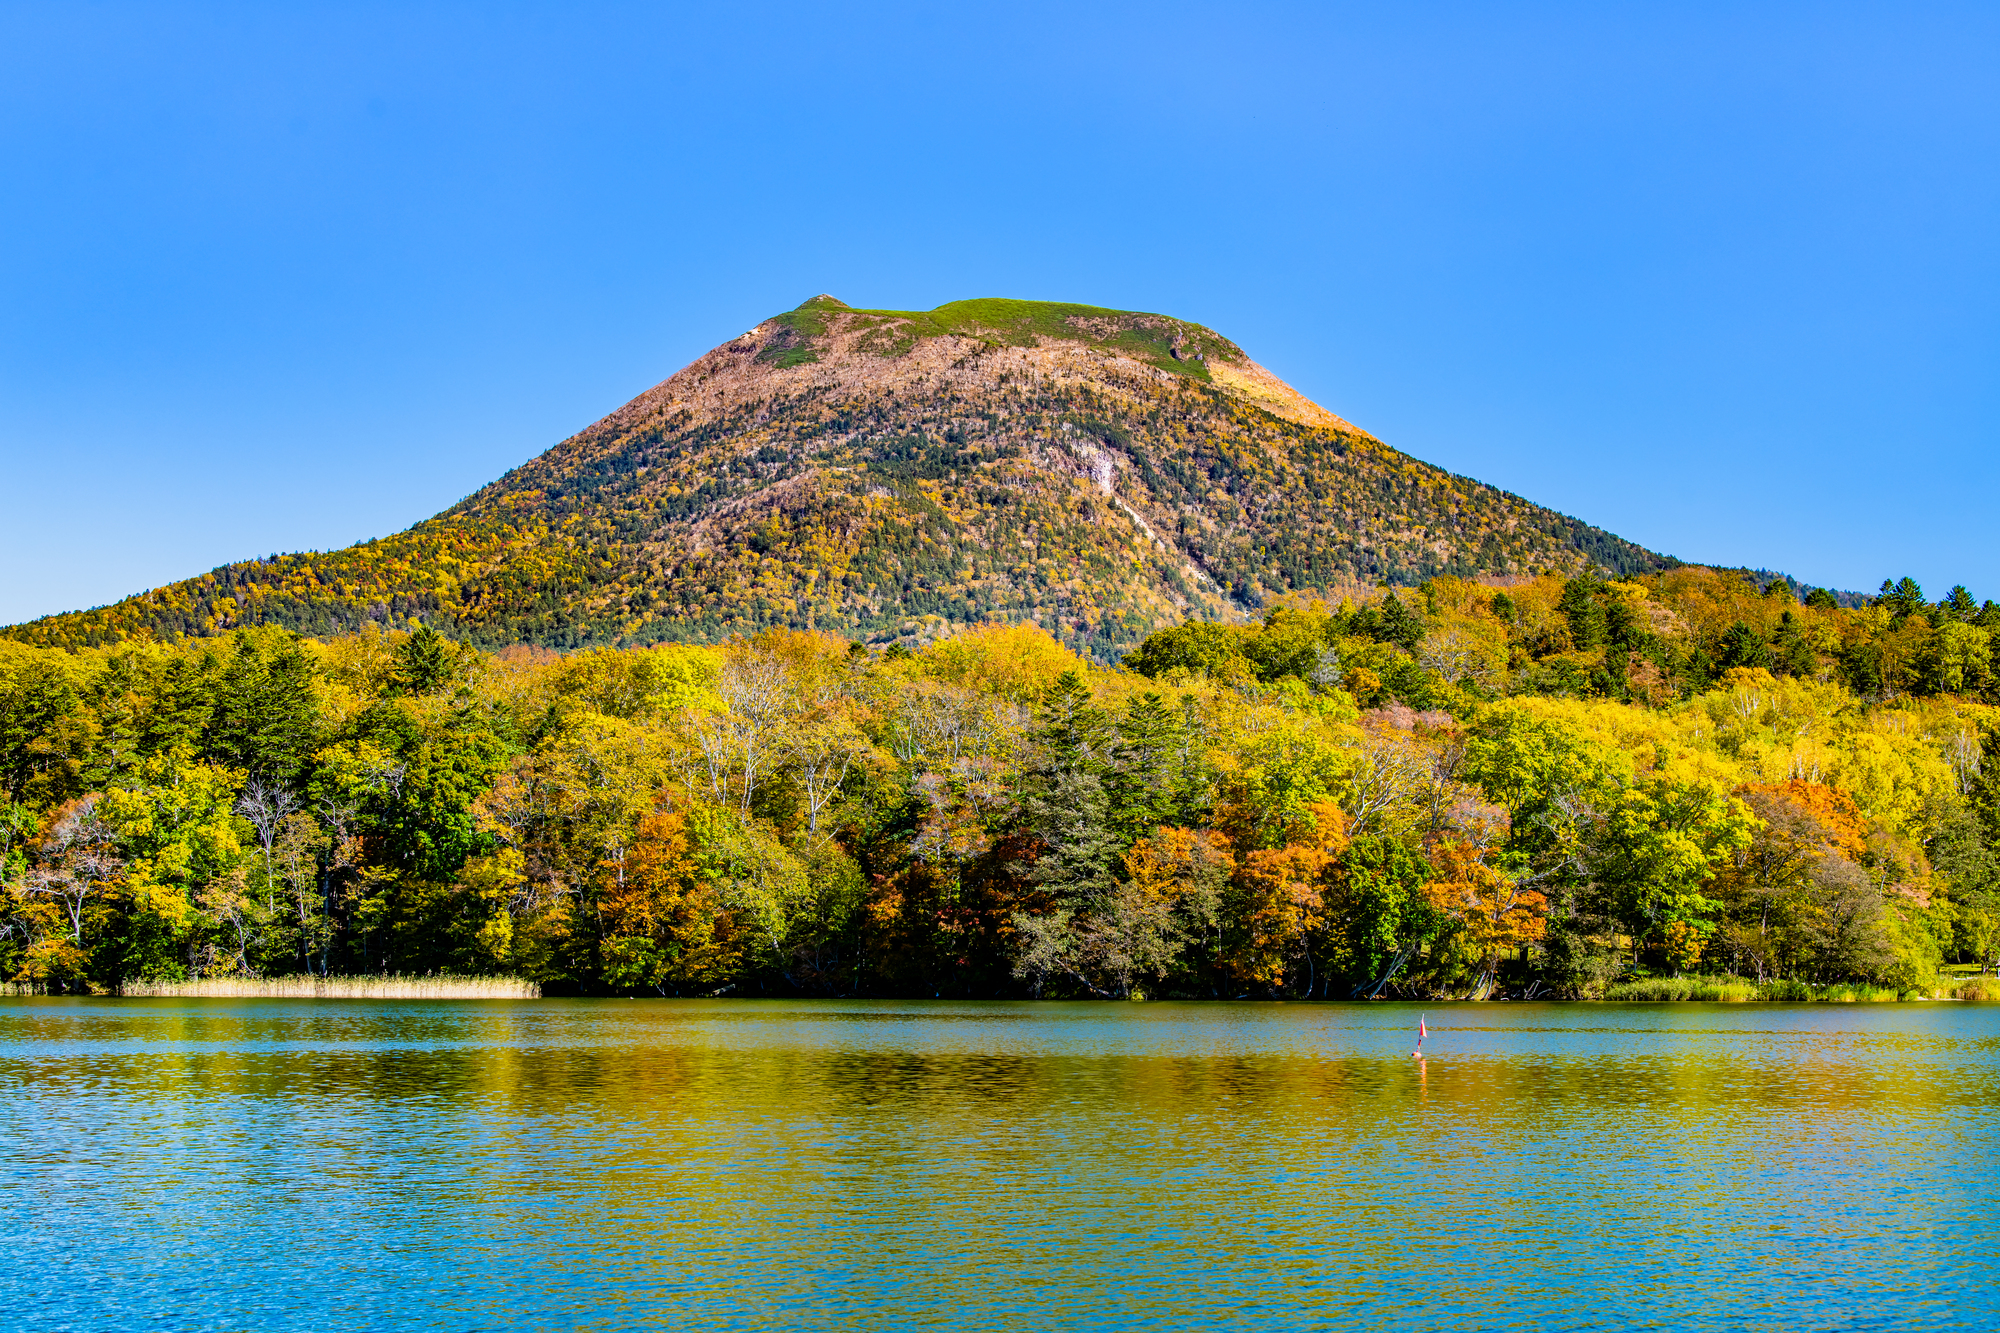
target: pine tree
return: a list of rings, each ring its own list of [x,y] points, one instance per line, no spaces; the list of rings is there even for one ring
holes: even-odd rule
[[[1031,873],[1031,880],[1049,892],[1058,908],[1085,914],[1101,906],[1116,887],[1111,870],[1120,847],[1110,828],[1108,802],[1103,785],[1094,774],[1074,769],[1055,774],[1025,805],[1029,821],[1043,847]]]
[[[1817,670],[1818,660],[1804,636],[1801,623],[1792,611],[1782,613],[1780,625],[1774,637],[1772,648],[1776,668],[1784,673],[1803,678],[1810,678]]]
[[[1382,640],[1398,645],[1408,652],[1414,653],[1424,637],[1426,629],[1423,619],[1402,602],[1392,590],[1385,598],[1381,610]]]
[[[1607,640],[1611,647],[1630,652],[1641,644],[1643,636],[1635,609],[1629,601],[1621,597],[1611,597],[1604,611]]]
[[[1096,777],[1108,767],[1109,732],[1107,715],[1095,705],[1085,680],[1074,669],[1064,671],[1046,694],[1034,736],[1043,755],[1042,772],[1049,779],[1066,772],[1084,772]]]
[[[456,644],[425,623],[397,648],[390,679],[397,689],[415,695],[424,695],[464,678],[463,658]]]
[[[1770,653],[1764,641],[1751,626],[1739,621],[1731,626],[1724,636],[1718,661],[1718,667],[1725,670],[1734,667],[1770,668],[1771,663]]]
[[[1175,712],[1157,692],[1147,691],[1132,700],[1117,727],[1118,739],[1114,748],[1115,764],[1107,778],[1111,826],[1126,845],[1173,820],[1175,806],[1173,766],[1177,718]]]
[[[23,800],[33,786],[42,800],[50,803],[70,793],[74,767],[64,735],[71,730],[81,700],[66,674],[52,662],[33,659],[0,689],[0,778],[9,801]]]
[[[1922,611],[1926,605],[1922,589],[1913,578],[1906,576],[1894,583],[1885,579],[1878,593],[1877,602],[1890,611],[1893,623],[1900,625],[1909,615]]]
[[[237,650],[215,683],[215,699],[206,746],[209,753],[230,766],[291,786],[301,785],[312,756],[319,743],[319,709],[314,687],[312,662],[293,641],[266,657],[255,634],[247,633],[238,639]]]
[[[1557,608],[1568,624],[1573,646],[1580,650],[1599,646],[1605,642],[1607,634],[1605,612],[1594,594],[1598,588],[1594,579],[1580,577],[1566,581]]]
[[[198,750],[208,730],[214,711],[214,678],[221,666],[213,652],[204,652],[198,660],[180,656],[169,663],[156,682],[150,707],[147,711],[140,737],[141,754],[150,756],[181,746]]]
[[[1214,768],[1209,758],[1210,733],[1200,700],[1193,693],[1183,693],[1180,698],[1172,759],[1172,785],[1174,805],[1174,822],[1181,827],[1206,828],[1212,820]]]
[[[132,654],[117,655],[107,663],[102,673],[84,690],[86,705],[98,724],[91,760],[84,768],[85,784],[95,789],[111,784],[137,761],[146,710],[143,676]]]
[[[1069,669],[1047,691],[1035,735],[1042,757],[1024,805],[1025,822],[1043,848],[1030,877],[1050,892],[1060,908],[1087,912],[1115,887],[1110,871],[1119,847],[1110,827],[1110,805],[1102,778],[1110,771],[1112,733],[1105,713],[1096,706],[1083,676]]]

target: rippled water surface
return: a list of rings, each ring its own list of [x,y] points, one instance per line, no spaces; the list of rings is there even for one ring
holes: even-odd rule
[[[624,1002],[425,1003],[19,1000],[0,1003],[0,1298],[39,1327],[286,1328],[401,1327],[952,1328],[1954,1328],[1992,1325],[2000,1010],[1970,1006],[1462,1006],[1431,1009],[1430,1059],[1409,1058],[1417,1011],[1396,1006]]]

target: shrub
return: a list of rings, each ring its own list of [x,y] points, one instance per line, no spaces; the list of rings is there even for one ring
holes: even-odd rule
[[[1982,977],[1973,979],[1958,987],[1953,993],[1956,999],[1967,1001],[1983,1001],[1987,1002],[2000,1001],[2000,978],[1986,978]]]

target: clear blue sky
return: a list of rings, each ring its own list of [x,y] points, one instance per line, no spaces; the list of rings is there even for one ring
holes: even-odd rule
[[[2000,598],[2000,554],[1990,529],[2000,388],[2000,6],[1910,4],[1072,4],[1043,5],[0,5],[0,621],[100,603],[240,557],[345,543],[408,527],[623,402],[721,340],[822,290],[855,304],[911,308],[994,294],[1156,310],[1212,324],[1315,399],[1403,449],[1687,559],[1783,568],[1810,582],[1870,590],[1887,574]]]

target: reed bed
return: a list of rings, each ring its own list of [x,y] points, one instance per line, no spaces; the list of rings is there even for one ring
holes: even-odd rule
[[[538,983],[508,976],[423,976],[377,975],[333,976],[298,975],[281,977],[217,977],[178,981],[133,980],[122,983],[118,994],[128,997],[195,998],[426,999],[539,999],[542,991]]]
[[[1813,998],[1818,1002],[1841,1003],[1863,1003],[1892,1002],[1900,999],[1901,995],[1896,989],[1862,984],[1840,984],[1818,988]]]
[[[1981,977],[1970,980],[1956,988],[1952,993],[1957,1000],[1971,1001],[2000,1002],[2000,978]]]
[[[1675,1001],[1742,1002],[1763,998],[1756,982],[1741,979],[1693,977],[1689,978],[1646,978],[1607,987],[1604,998],[1608,1000],[1633,1001]]]
[[[1894,988],[1863,984],[1841,983],[1815,987],[1803,981],[1788,979],[1759,983],[1747,978],[1725,977],[1641,978],[1608,986],[1601,997],[1607,1001],[1730,1002],[1767,1001],[1829,1003],[1877,1003],[1898,1001],[1903,996]],[[1971,998],[1966,987],[1952,993],[1960,999]],[[1990,998],[2000,999],[2000,983],[1995,984]]]

